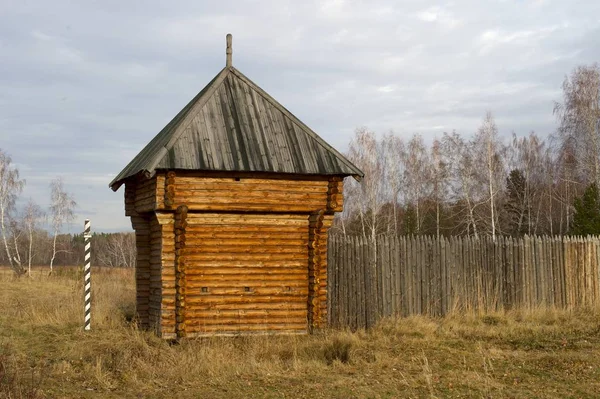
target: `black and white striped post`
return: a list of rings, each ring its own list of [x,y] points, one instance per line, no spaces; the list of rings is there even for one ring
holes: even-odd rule
[[[91,245],[90,241],[91,237],[91,227],[90,220],[86,219],[84,225],[85,258],[84,261],[84,295],[85,301],[84,330],[89,331],[91,328]]]

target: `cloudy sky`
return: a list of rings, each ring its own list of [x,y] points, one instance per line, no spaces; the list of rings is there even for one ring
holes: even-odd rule
[[[11,155],[27,184],[22,196],[47,207],[50,180],[61,175],[79,204],[73,231],[89,217],[97,231],[130,230],[129,221],[124,217],[123,188],[114,194],[107,184],[168,121],[225,66],[225,33],[233,33],[233,64],[337,148],[344,151],[356,127],[364,126],[381,133],[391,130],[407,136],[420,132],[427,140],[453,129],[468,135],[477,129],[486,110],[494,112],[501,134],[552,133],[556,125],[552,112],[553,101],[560,100],[562,80],[575,66],[600,61],[600,3],[596,1],[412,1],[310,1],[274,0],[252,1],[64,1],[0,0],[0,149]]]

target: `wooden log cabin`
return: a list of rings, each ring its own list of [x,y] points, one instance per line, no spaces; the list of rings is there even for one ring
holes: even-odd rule
[[[231,65],[231,36],[227,35],[227,66],[149,142],[109,185],[115,191],[125,184],[125,214],[130,217],[136,235],[137,251],[136,279],[137,315],[141,327],[153,329],[158,335],[167,339],[186,337],[256,333],[306,333],[325,324],[327,307],[327,230],[331,225],[334,213],[342,210],[343,201],[342,190],[343,179],[348,176],[360,179],[363,173],[263,90]]]

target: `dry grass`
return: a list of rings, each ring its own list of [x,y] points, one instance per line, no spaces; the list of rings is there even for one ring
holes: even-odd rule
[[[134,289],[131,270],[95,270],[93,277],[94,299],[93,332],[82,332],[82,287],[80,274],[74,269],[67,269],[49,277],[39,271],[33,278],[14,279],[8,271],[0,274],[0,397],[17,398],[94,397],[117,398],[127,397],[232,398],[260,397],[271,398],[389,398],[404,397],[427,398],[467,397],[481,398],[529,398],[600,397],[600,310],[572,311],[545,310],[476,316],[456,316],[438,320],[419,317],[383,322],[369,332],[326,331],[312,336],[266,336],[188,340],[174,346],[138,329],[129,322],[133,312]]]

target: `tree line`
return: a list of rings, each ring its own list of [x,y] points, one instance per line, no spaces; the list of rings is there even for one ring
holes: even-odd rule
[[[576,67],[564,81],[562,102],[556,102],[552,111],[558,120],[558,129],[544,139],[532,130],[527,136],[519,137],[514,132],[508,140],[500,137],[495,119],[491,112],[487,112],[477,130],[470,135],[448,132],[428,143],[418,133],[407,139],[392,132],[380,136],[367,128],[357,129],[349,147],[348,158],[366,173],[362,183],[350,181],[345,186],[345,211],[336,218],[336,228],[345,233],[360,234],[371,239],[380,234],[407,235],[440,235],[499,236],[586,234],[600,234],[600,202],[597,189],[600,185],[600,68],[595,65]]]
[[[18,169],[12,162],[10,156],[0,149],[0,234],[1,240],[0,265],[9,265],[17,275],[30,274],[33,265],[48,265],[51,274],[56,265],[77,265],[83,263],[84,239],[82,234],[64,234],[63,230],[66,225],[73,221],[76,204],[73,195],[66,190],[63,179],[58,177],[50,182],[49,187],[50,204],[48,209],[44,209],[31,199],[20,208],[16,203],[26,183],[20,176]],[[135,265],[136,248],[134,233],[101,233],[93,235],[92,261],[94,265],[131,267]]]

